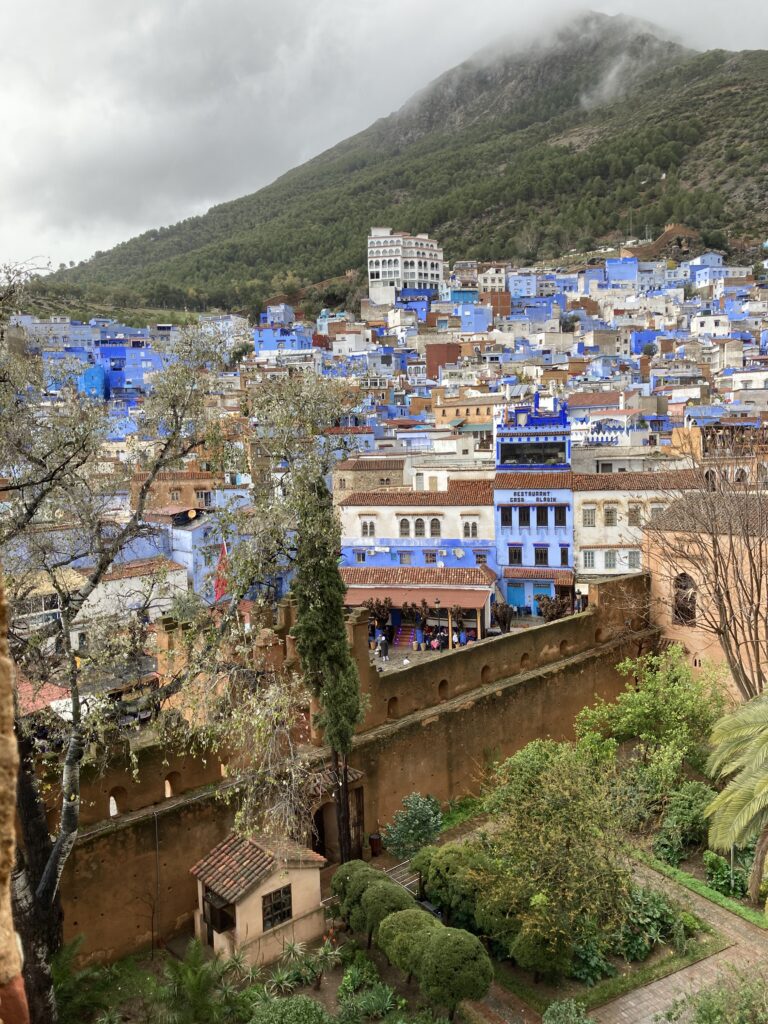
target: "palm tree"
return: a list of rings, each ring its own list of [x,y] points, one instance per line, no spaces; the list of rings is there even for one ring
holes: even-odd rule
[[[713,749],[707,766],[712,775],[730,781],[707,808],[706,814],[710,819],[709,842],[713,848],[724,853],[734,846],[745,846],[756,839],[755,855],[749,881],[749,897],[754,904],[758,903],[768,844],[768,694],[755,698],[719,720],[715,725],[711,738]]]
[[[188,944],[183,961],[169,957],[164,967],[163,978],[156,986],[150,998],[157,1012],[156,1019],[166,1024],[218,1024],[229,1018],[231,1006],[238,1001],[238,992],[228,979],[234,972],[229,961],[217,958],[209,958],[200,943],[194,940]]]

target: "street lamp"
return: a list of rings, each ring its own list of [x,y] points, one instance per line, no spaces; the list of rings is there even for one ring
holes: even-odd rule
[[[435,608],[437,616],[437,630],[438,638],[439,640],[440,628],[440,603],[441,603],[439,598],[435,598]]]

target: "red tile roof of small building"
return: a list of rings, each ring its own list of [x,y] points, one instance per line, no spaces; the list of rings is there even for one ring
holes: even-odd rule
[[[487,566],[479,566],[463,568],[452,568],[405,566],[384,567],[366,566],[341,567],[340,572],[345,584],[349,586],[406,586],[487,587],[496,581],[496,574]]]
[[[326,862],[324,858],[311,850],[284,839],[271,839],[267,837],[247,838],[239,836],[233,832],[203,858],[190,868],[190,872],[209,889],[228,903],[235,903],[270,875],[281,863],[299,867],[322,868]]]
[[[591,407],[595,406],[605,408],[615,405],[618,409],[621,397],[621,393],[617,391],[611,391],[605,392],[601,391],[589,393],[577,392],[571,393],[565,396],[569,408]]]
[[[427,507],[454,506],[493,505],[493,480],[462,480],[449,482],[448,491],[421,491],[409,490],[360,492],[349,495],[340,502],[340,506],[344,507],[364,505],[409,506],[423,506]]]
[[[702,484],[700,476],[693,470],[660,470],[654,471],[644,471],[613,473],[573,474],[572,486],[574,491],[588,491],[613,490],[628,491],[637,490],[664,491],[701,488]]]
[[[494,479],[494,489],[499,490],[532,490],[555,489],[567,489],[571,488],[572,474],[570,470],[532,472],[512,469],[510,470],[497,472]]]
[[[574,580],[574,574],[572,570],[551,568],[505,567],[503,575],[505,579],[526,580],[552,580],[558,586],[570,586]]]
[[[375,471],[380,469],[389,470],[399,470],[403,468],[405,463],[404,458],[347,458],[336,463],[336,469],[343,469],[351,471]]]

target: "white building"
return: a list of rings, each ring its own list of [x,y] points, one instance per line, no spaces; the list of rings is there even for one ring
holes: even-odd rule
[[[376,304],[389,305],[394,303],[398,289],[408,288],[437,291],[442,280],[444,263],[442,248],[425,234],[413,236],[405,232],[394,232],[389,227],[372,227],[368,240],[368,271],[370,300]]]

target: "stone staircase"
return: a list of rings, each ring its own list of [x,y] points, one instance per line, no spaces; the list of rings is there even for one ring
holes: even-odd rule
[[[400,625],[396,631],[394,639],[393,646],[412,648],[412,643],[416,638],[414,626],[409,625]]]

